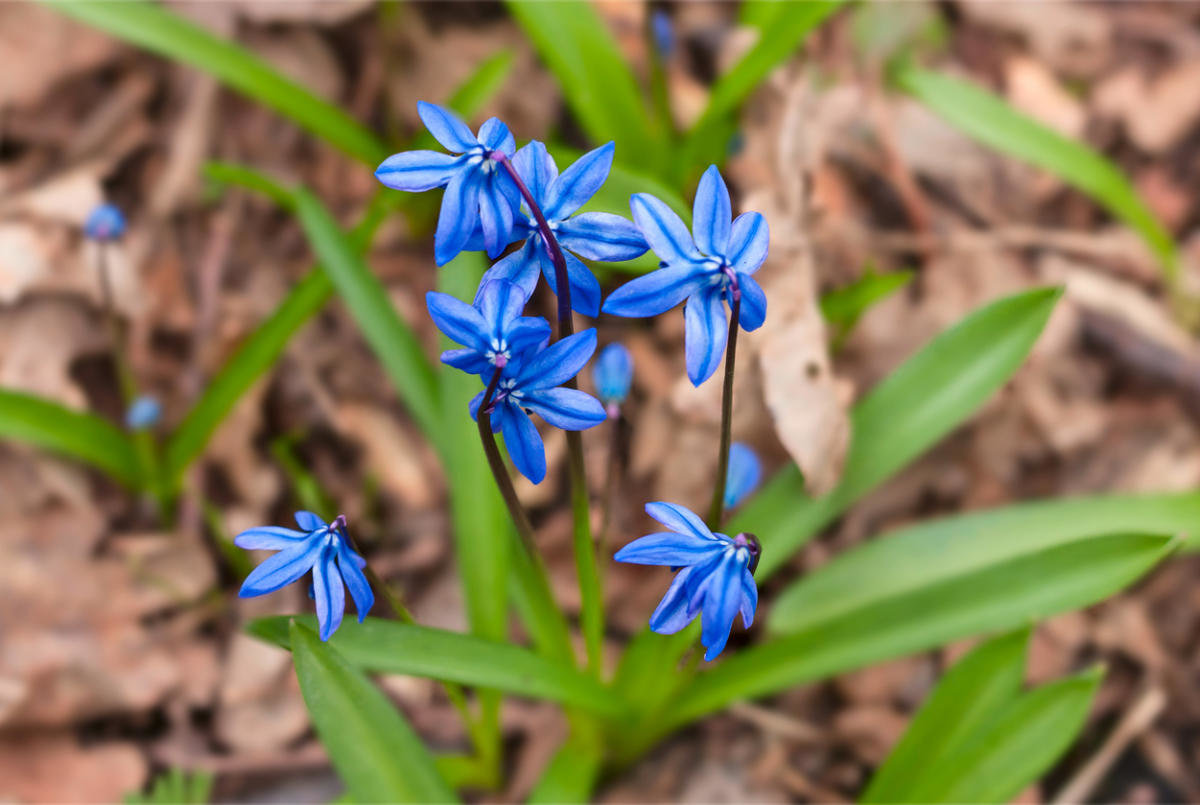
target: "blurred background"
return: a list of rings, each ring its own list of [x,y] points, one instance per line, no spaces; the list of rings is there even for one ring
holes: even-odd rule
[[[1200,4],[912,2],[839,8],[747,92],[719,143],[736,210],[762,209],[772,223],[772,256],[761,275],[771,305],[767,328],[746,338],[734,432],[774,468],[796,460],[813,495],[835,486],[849,441],[847,406],[933,336],[985,302],[1034,285],[1067,288],[1029,361],[975,418],[851,510],[797,557],[794,573],[821,565],[829,555],[912,520],[1028,499],[1107,491],[1187,491],[1200,487],[1200,354],[1188,301],[1200,279]],[[169,768],[212,773],[214,797],[244,801],[327,801],[341,790],[309,725],[288,655],[240,633],[247,618],[309,607],[301,584],[254,601],[235,598],[245,558],[226,540],[250,525],[285,524],[300,505],[335,501],[378,571],[402,590],[420,622],[457,629],[466,627],[440,469],[342,304],[333,301],[302,325],[274,364],[224,416],[183,479],[176,518],[164,527],[152,504],[91,469],[13,440],[0,440],[0,801],[114,801]],[[206,179],[207,161],[235,161],[312,190],[350,227],[378,189],[371,168],[194,67],[152,54],[43,5],[0,3],[0,384],[122,423],[126,417],[98,273],[98,247],[83,237],[83,220],[104,199],[125,211],[128,234],[105,250],[133,377],[162,408],[146,429],[158,437],[176,428],[226,361],[314,264],[301,228],[268,200]],[[420,130],[416,100],[443,101],[498,53],[505,66],[471,123],[497,114],[517,135],[581,149],[597,143],[518,17],[504,5],[485,3],[260,2],[169,3],[170,10],[247,49],[399,150]],[[864,670],[712,717],[676,736],[599,792],[607,801],[838,801],[853,798],[960,645]],[[1050,620],[1033,637],[1029,681],[1040,683],[1104,658],[1109,671],[1082,739],[1047,779],[1061,786],[1124,718],[1128,740],[1092,783],[1093,799],[1144,802],[1200,800],[1200,560],[1185,555],[1106,604]],[[684,373],[680,313],[645,322],[600,320],[601,341],[624,340],[637,363],[626,474],[613,519],[616,545],[641,534],[646,499],[703,505],[713,476],[719,386],[692,389]],[[592,3],[667,129],[685,131],[706,113],[714,83],[764,35],[734,3],[652,4],[632,1]],[[1095,193],[986,144],[995,128],[977,131],[895,72],[903,60],[975,83],[1051,131],[1090,145],[1125,176],[1176,248]],[[435,283],[429,199],[413,214],[388,218],[369,247],[368,263],[433,355],[438,345],[422,297]],[[564,439],[547,433],[548,480],[519,490],[533,511],[561,601],[577,607],[562,467]],[[526,793],[566,728],[550,704],[506,702],[511,799]],[[435,682],[399,677],[384,684],[433,747],[454,748],[464,741]],[[608,588],[614,643],[640,629],[663,591],[657,576],[610,566]],[[685,168],[658,180],[688,199],[697,174]],[[606,439],[587,433],[593,479],[603,478]],[[618,160],[645,167],[648,151],[618,135]]]

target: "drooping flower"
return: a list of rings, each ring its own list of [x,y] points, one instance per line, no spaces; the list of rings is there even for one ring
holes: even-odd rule
[[[544,318],[521,316],[522,311],[528,297],[518,286],[502,278],[483,282],[474,305],[469,305],[450,295],[438,292],[429,292],[426,297],[428,310],[437,327],[453,341],[462,344],[464,348],[444,351],[441,358],[444,363],[469,373],[483,375],[487,379],[496,368],[503,368],[513,361],[519,362],[526,352],[546,343],[552,330]]]
[[[602,212],[576,213],[606,181],[612,165],[614,146],[611,142],[585,154],[560,175],[556,164],[543,143],[532,141],[517,152],[513,164],[543,213],[563,251],[567,266],[572,308],[586,315],[597,316],[600,305],[600,285],[592,271],[575,256],[601,261],[625,261],[639,256],[647,250],[647,243],[633,222],[614,214]],[[532,211],[524,206],[514,225],[513,238],[524,241],[521,247],[501,260],[487,272],[485,278],[505,278],[517,283],[532,295],[540,274],[545,277],[552,291],[557,292],[556,274],[549,247],[540,233]]]
[[[762,476],[761,462],[753,449],[744,443],[736,442],[730,446],[724,498],[724,504],[726,508],[732,509],[741,503],[757,488]]]
[[[141,395],[132,402],[126,411],[125,420],[127,427],[134,430],[139,430],[153,427],[160,421],[162,410],[159,400],[151,395]]]
[[[657,315],[687,299],[685,314],[686,361],[689,378],[697,386],[714,373],[724,353],[728,334],[725,306],[740,298],[739,326],[748,331],[760,327],[766,316],[766,297],[753,277],[767,255],[769,236],[766,220],[759,212],[746,212],[731,222],[731,202],[727,187],[714,164],[703,174],[694,202],[692,235],[677,214],[658,198],[640,192],[631,198],[633,217],[654,252],[662,259],[662,268],[631,281],[614,291],[604,303],[603,311],[617,316],[642,317]]]
[[[527,413],[537,413],[549,424],[565,430],[584,430],[606,420],[605,410],[597,399],[580,390],[559,387],[579,372],[594,352],[596,345],[596,333],[593,328],[559,340],[546,347],[527,355],[522,362],[509,364],[504,369],[489,407],[492,431],[503,433],[505,445],[517,469],[533,483],[540,483],[545,478],[546,466],[543,440]],[[470,403],[470,414],[477,419],[485,392],[480,392]]]
[[[622,562],[680,568],[649,622],[651,629],[659,634],[672,634],[684,628],[700,613],[702,620],[701,642],[706,648],[705,659],[710,661],[723,652],[735,618],[740,612],[745,628],[751,627],[757,606],[758,594],[753,575],[760,553],[759,543],[753,535],[742,533],[733,538],[711,531],[698,516],[678,504],[656,502],[645,505],[646,513],[670,530],[644,536],[631,542],[616,553],[615,559]]]
[[[444,265],[466,247],[478,228],[489,257],[497,257],[510,241],[519,195],[517,188],[495,157],[498,153],[511,158],[515,151],[515,142],[507,126],[496,117],[485,121],[476,136],[458,117],[443,107],[422,101],[418,103],[419,115],[433,137],[452,154],[423,150],[396,153],[385,160],[374,173],[381,183],[394,189],[417,192],[445,186],[435,237],[435,258],[438,265]]]
[[[615,342],[604,347],[593,366],[592,375],[598,396],[608,412],[609,418],[615,418],[619,412],[619,407],[627,397],[632,383],[633,367],[632,357],[628,349],[622,344]]]
[[[84,225],[84,232],[86,237],[92,240],[103,242],[114,241],[119,239],[124,235],[126,228],[125,218],[119,208],[109,203],[102,203],[93,209],[89,215]]]
[[[234,541],[236,545],[245,549],[262,549],[279,551],[250,572],[239,591],[239,597],[253,597],[273,592],[297,580],[311,570],[313,577],[312,595],[315,599],[321,641],[328,640],[341,624],[344,613],[346,587],[355,603],[359,622],[363,621],[374,603],[374,595],[362,570],[367,563],[351,546],[346,530],[346,519],[340,515],[329,525],[313,512],[299,511],[294,516],[300,530],[271,526],[253,528],[238,534]]]

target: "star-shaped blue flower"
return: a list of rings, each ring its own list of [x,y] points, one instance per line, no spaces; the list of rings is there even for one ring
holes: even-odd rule
[[[483,282],[473,306],[441,292],[427,292],[427,308],[437,327],[453,341],[462,344],[465,348],[444,351],[441,358],[444,363],[469,373],[483,375],[486,380],[497,367],[503,368],[514,361],[518,363],[527,352],[546,343],[552,330],[544,318],[521,316],[527,297],[521,288],[503,278]]]
[[[315,599],[321,640],[328,640],[341,624],[345,606],[345,588],[349,589],[357,610],[359,622],[364,619],[374,603],[374,595],[362,571],[366,564],[364,559],[352,549],[345,528],[345,518],[340,516],[329,525],[313,512],[297,511],[294,516],[300,530],[270,526],[249,529],[237,535],[234,541],[240,548],[275,550],[279,551],[250,572],[239,591],[239,597],[253,597],[273,592],[297,580],[311,569],[313,577],[312,595]]]
[[[534,483],[541,483],[546,473],[544,442],[527,413],[537,413],[549,424],[565,430],[585,430],[606,420],[606,412],[598,400],[585,392],[560,386],[577,374],[588,361],[596,347],[596,330],[589,329],[559,340],[544,348],[527,356],[520,364],[510,364],[504,369],[491,402],[491,424],[493,432],[502,432],[508,453],[519,472]],[[485,392],[481,392],[469,403],[472,417],[477,418]]]
[[[614,291],[604,303],[603,311],[617,316],[644,317],[661,314],[686,299],[685,320],[686,359],[689,378],[697,386],[714,373],[722,358],[728,337],[725,303],[732,305],[735,295],[740,296],[739,326],[748,331],[760,327],[766,316],[766,297],[753,277],[767,255],[769,236],[766,220],[759,212],[744,213],[731,222],[731,202],[728,190],[715,164],[704,173],[697,190],[693,211],[693,234],[689,233],[680,217],[659,199],[645,193],[635,194],[631,200],[632,216],[654,252],[662,259],[662,268],[631,281]]]
[[[710,661],[723,652],[735,618],[740,612],[745,628],[751,627],[757,606],[758,594],[753,575],[760,552],[758,541],[750,534],[740,534],[733,538],[711,531],[696,514],[677,504],[657,502],[646,504],[645,512],[671,531],[651,534],[633,541],[616,553],[615,560],[623,562],[681,568],[649,621],[652,630],[661,634],[672,634],[686,627],[698,614],[702,615],[702,643],[706,648],[705,659]]]
[[[647,243],[633,222],[615,214],[600,212],[575,213],[606,182],[613,160],[614,146],[612,142],[585,154],[560,175],[556,164],[543,143],[534,140],[518,151],[512,163],[538,204],[564,252],[573,310],[593,317],[600,311],[600,284],[591,271],[576,255],[592,260],[616,262],[636,258],[646,251]],[[514,225],[514,238],[525,241],[521,247],[501,260],[487,272],[486,278],[503,277],[519,284],[531,295],[536,286],[539,273],[545,277],[552,291],[557,292],[556,274],[550,252],[530,211],[524,206]]]
[[[497,118],[486,120],[475,136],[462,120],[443,107],[422,101],[418,103],[419,115],[429,131],[451,154],[424,150],[397,153],[387,158],[374,174],[386,186],[403,191],[418,192],[445,186],[435,237],[435,258],[438,265],[444,265],[465,248],[478,227],[489,257],[497,257],[511,240],[514,218],[519,202],[519,192],[509,176],[493,156],[498,153],[510,158],[515,154],[515,142],[507,126]]]

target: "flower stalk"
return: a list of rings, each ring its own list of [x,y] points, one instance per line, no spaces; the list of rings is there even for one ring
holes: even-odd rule
[[[731,428],[736,350],[741,299],[736,277],[734,275],[731,286],[731,313],[729,322],[723,386],[718,463],[713,495],[710,505],[707,523],[709,527],[715,530],[720,528],[724,513],[725,497],[731,440]]]

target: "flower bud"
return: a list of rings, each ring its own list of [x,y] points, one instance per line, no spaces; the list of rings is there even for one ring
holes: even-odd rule
[[[619,343],[611,343],[601,352],[593,367],[593,379],[598,396],[608,410],[610,416],[614,416],[619,406],[625,401],[631,386],[633,370],[632,356],[626,347]]]
[[[746,499],[756,488],[761,480],[762,470],[760,461],[753,449],[744,443],[736,442],[730,446],[729,459],[724,498],[725,508],[734,508]]]
[[[100,242],[106,242],[118,240],[124,235],[126,227],[125,219],[119,208],[109,203],[101,203],[89,215],[84,226],[85,237]]]

